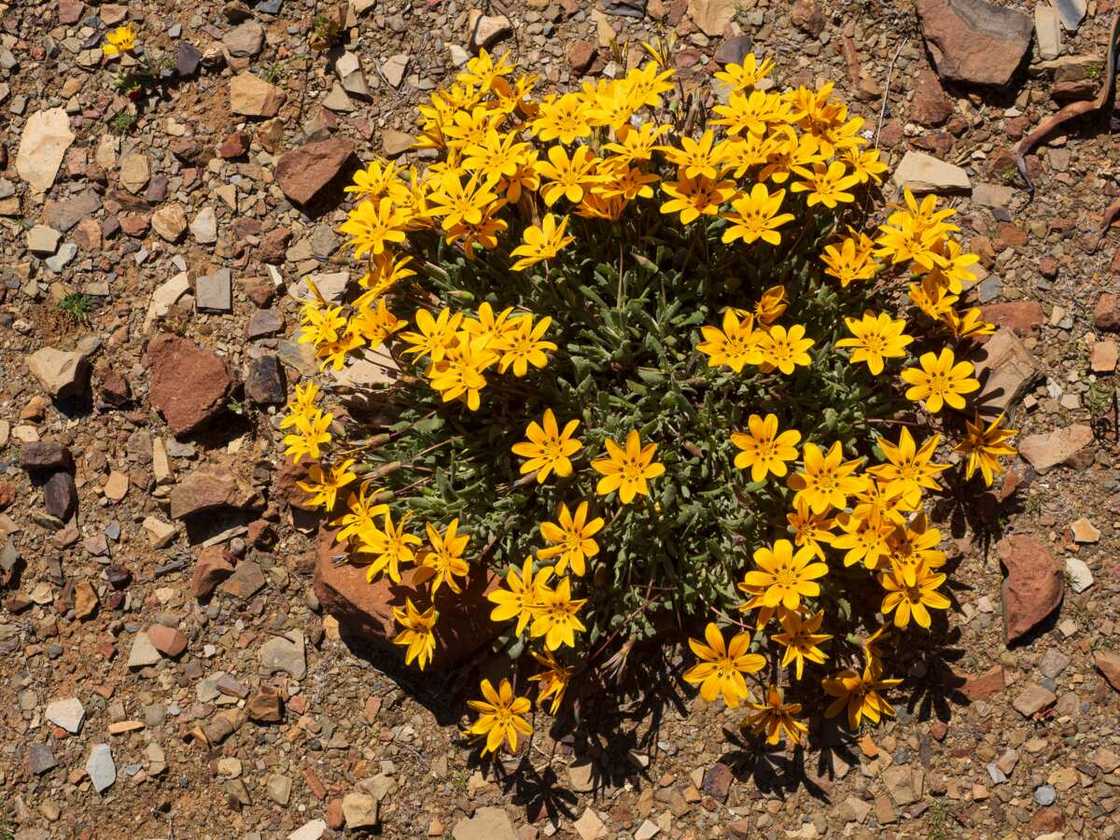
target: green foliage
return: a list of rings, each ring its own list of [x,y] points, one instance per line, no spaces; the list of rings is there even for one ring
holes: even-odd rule
[[[58,304],[58,308],[76,322],[86,325],[89,321],[89,315],[94,308],[95,304],[94,298],[84,293],[69,293]]]

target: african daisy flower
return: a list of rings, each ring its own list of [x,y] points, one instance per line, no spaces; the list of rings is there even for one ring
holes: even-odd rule
[[[904,333],[907,322],[903,319],[894,320],[886,313],[879,313],[865,312],[861,319],[845,317],[845,323],[852,337],[840,339],[836,343],[836,347],[851,348],[850,364],[865,362],[870,373],[876,376],[883,372],[885,359],[906,357],[906,348],[914,339]]]
[[[905,368],[901,373],[902,380],[911,386],[904,392],[907,399],[921,403],[930,414],[939,413],[944,405],[961,411],[965,405],[964,395],[980,390],[980,382],[972,377],[974,366],[968,361],[957,362],[952,350],[946,346],[938,356],[931,352],[924,353],[919,360],[920,367]]]
[[[746,573],[744,583],[749,587],[756,587],[762,591],[762,605],[773,607],[780,604],[788,610],[797,610],[800,606],[802,597],[817,597],[820,593],[820,585],[815,581],[827,574],[828,568],[824,563],[815,562],[812,550],[805,548],[798,549],[795,554],[790,540],[778,539],[771,548],[763,546],[755,550],[753,557],[757,568]]]
[[[523,475],[536,472],[536,481],[542,485],[553,471],[561,478],[572,475],[572,465],[569,457],[583,447],[580,441],[571,437],[581,421],[577,419],[569,420],[561,431],[551,408],[544,411],[543,424],[531,421],[526,430],[526,440],[513,445],[512,450],[514,454],[528,459],[521,465],[520,472]]]
[[[693,652],[701,661],[687,670],[683,675],[683,679],[690,684],[700,686],[700,695],[706,702],[712,702],[721,695],[729,708],[735,708],[750,698],[744,675],[760,672],[766,666],[766,658],[760,655],[748,653],[751,637],[749,631],[734,635],[729,642],[725,642],[722,632],[716,624],[708,623],[704,632],[705,642],[690,638],[689,645]]]
[[[438,613],[433,606],[422,612],[418,611],[410,598],[406,598],[405,608],[393,607],[393,614],[396,621],[404,629],[393,638],[393,644],[406,646],[405,664],[410,665],[415,660],[423,671],[434,655],[435,643],[434,628],[438,620]]]
[[[508,679],[503,678],[496,692],[489,679],[483,679],[480,684],[483,700],[468,700],[468,705],[479,713],[479,718],[467,729],[467,734],[486,738],[482,753],[494,752],[504,744],[514,753],[517,749],[519,735],[528,737],[533,731],[525,716],[531,711],[531,704],[528,698],[514,695],[512,686]]]
[[[597,483],[596,490],[597,495],[607,495],[617,489],[621,503],[628,504],[638,495],[649,495],[648,480],[661,476],[665,471],[664,465],[653,460],[658,444],[652,443],[642,446],[638,430],[628,432],[624,448],[610,438],[604,441],[608,456],[591,462],[592,468],[602,476]]]
[[[541,536],[551,545],[536,552],[541,560],[554,560],[557,574],[564,574],[570,565],[573,573],[582,577],[586,570],[586,559],[598,555],[599,547],[593,537],[604,527],[604,520],[598,516],[588,521],[589,502],[581,501],[577,507],[574,516],[564,502],[560,505],[557,522],[544,522],[540,524]]]
[[[752,482],[761,482],[770,474],[780,477],[787,475],[786,462],[795,460],[797,456],[796,444],[802,439],[798,430],[787,430],[779,433],[777,416],[769,413],[764,419],[753,413],[748,419],[749,433],[731,433],[731,443],[741,450],[735,457],[734,464],[737,469],[750,469]]]
[[[860,464],[860,460],[844,461],[841,443],[837,440],[825,454],[815,443],[806,443],[803,448],[803,469],[789,478],[789,486],[796,491],[795,500],[804,499],[814,513],[823,514],[831,507],[843,510],[849,497],[862,489],[864,483],[853,474]]]

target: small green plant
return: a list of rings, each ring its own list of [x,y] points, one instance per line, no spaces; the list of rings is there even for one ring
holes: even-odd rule
[[[132,112],[126,110],[119,113],[110,119],[109,124],[110,130],[116,135],[123,136],[129,133],[136,124],[138,120],[138,115]]]
[[[315,17],[312,22],[311,36],[308,43],[314,50],[325,51],[335,44],[341,33],[344,22],[344,17],[338,11],[327,14],[320,14]]]
[[[271,84],[276,84],[282,78],[285,67],[285,63],[281,61],[277,61],[270,64],[264,71],[262,75],[265,80]]]
[[[69,293],[58,304],[58,308],[69,316],[74,321],[86,325],[89,321],[89,315],[94,307],[94,299],[89,295],[82,293]]]
[[[1098,417],[1111,410],[1115,394],[1114,387],[1100,381],[1091,383],[1085,395],[1085,404],[1093,418]]]

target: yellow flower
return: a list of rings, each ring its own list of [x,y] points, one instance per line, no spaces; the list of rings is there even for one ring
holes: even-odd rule
[[[798,745],[808,733],[808,724],[796,718],[802,711],[801,703],[784,703],[781,691],[776,685],[770,685],[767,689],[764,703],[749,703],[751,710],[743,723],[760,734],[765,734],[767,743],[775,746],[787,737],[792,745]]]
[[[842,512],[837,515],[837,522],[844,532],[833,537],[832,546],[836,549],[845,551],[843,562],[846,567],[862,562],[867,569],[877,569],[881,558],[889,552],[889,539],[894,530],[894,526],[881,510],[869,505],[859,505],[852,513]]]
[[[355,463],[354,459],[348,459],[326,471],[320,464],[311,465],[309,472],[309,481],[297,481],[297,486],[304,491],[311,494],[310,498],[305,500],[305,504],[315,507],[322,507],[329,512],[334,508],[339,490],[357,479],[356,475],[349,469]]]
[[[371,304],[399,283],[411,276],[415,276],[416,272],[406,267],[413,259],[407,256],[397,258],[387,251],[373,257],[370,264],[370,269],[357,281],[366,291],[354,303],[355,307]]]
[[[780,325],[771,326],[760,340],[760,348],[764,361],[780,370],[785,375],[793,374],[796,366],[810,366],[811,359],[807,351],[815,343],[813,339],[804,338],[805,330],[801,324],[794,324],[788,330]]]
[[[498,357],[488,346],[488,340],[485,336],[473,337],[464,332],[457,334],[455,343],[448,350],[444,359],[433,364],[429,373],[432,387],[439,392],[445,403],[462,397],[471,411],[477,411],[480,405],[480,393],[487,383],[483,372],[495,363]]]
[[[674,89],[669,79],[673,78],[674,72],[671,68],[658,73],[659,67],[655,62],[648,62],[640,68],[631,69],[627,74],[624,80],[633,110],[646,106],[658,110],[662,105],[661,94]]]
[[[496,349],[500,354],[499,369],[503,374],[512,367],[515,378],[525,376],[530,365],[537,368],[544,368],[548,363],[547,351],[553,351],[557,349],[556,343],[542,339],[551,323],[552,318],[547,316],[534,323],[531,315],[522,315],[512,320],[510,329],[505,335],[501,343]]]
[[[506,588],[497,588],[487,594],[487,599],[495,605],[490,615],[490,619],[495,622],[502,622],[517,618],[516,632],[519,636],[541,608],[541,594],[549,577],[553,574],[552,566],[544,566],[534,575],[532,557],[526,557],[519,576],[517,567],[510,567],[505,580]]]
[[[418,332],[405,332],[400,336],[402,340],[411,346],[404,351],[418,356],[427,356],[434,362],[441,362],[449,349],[457,343],[456,335],[463,318],[463,313],[451,313],[450,309],[444,307],[435,319],[426,309],[419,309],[414,316]]]
[[[937,568],[946,564],[946,553],[937,549],[942,535],[938,529],[930,527],[924,511],[914,517],[912,521],[898,525],[888,540],[888,559],[892,564],[905,565],[915,565],[922,562],[929,568]]]
[[[951,601],[936,589],[945,582],[947,575],[940,573],[934,573],[922,562],[915,564],[893,565],[890,570],[880,576],[880,583],[887,592],[882,603],[882,612],[886,615],[894,611],[894,623],[896,627],[903,628],[909,625],[911,618],[924,629],[929,629],[931,622],[930,609],[948,609]]]
[[[103,54],[109,59],[131,51],[135,48],[137,33],[131,23],[127,23],[105,34],[105,42],[102,46]]]
[[[977,307],[972,307],[959,314],[955,310],[949,309],[942,314],[941,320],[950,330],[956,340],[961,341],[971,338],[993,334],[995,330],[995,325],[984,320],[982,310]]]
[[[884,370],[884,358],[904,358],[906,354],[905,348],[914,341],[911,336],[905,334],[906,323],[904,319],[893,320],[887,313],[874,314],[868,310],[859,320],[851,317],[845,317],[845,322],[849,331],[853,337],[840,339],[836,343],[837,347],[854,348],[850,358],[850,364],[865,362],[871,374],[878,376]]]
[[[831,531],[834,525],[833,520],[824,514],[814,514],[809,507],[805,498],[801,497],[795,499],[793,512],[787,514],[787,521],[794,534],[794,544],[798,547],[808,547],[819,560],[825,560],[825,555],[820,543],[831,544],[834,537]]]
[[[856,281],[865,281],[873,279],[877,271],[878,267],[872,258],[874,244],[866,235],[859,233],[842,240],[839,246],[827,245],[822,256],[822,261],[826,267],[825,274],[837,278],[844,288]]]
[[[368,200],[363,201],[350,211],[347,220],[338,228],[339,232],[348,235],[354,248],[354,258],[359,261],[367,252],[377,256],[385,251],[387,243],[401,243],[405,241],[405,228],[408,220],[406,215],[396,206],[391,198],[383,197],[376,201]]]
[[[491,752],[506,744],[511,752],[516,752],[519,735],[530,736],[533,730],[525,717],[531,710],[531,704],[527,697],[515,696],[509,680],[503,678],[496,692],[489,679],[483,679],[480,684],[483,700],[468,700],[468,705],[479,713],[479,717],[467,731],[470,735],[485,737],[486,741],[482,751],[484,755]]]
[[[770,607],[783,606],[788,610],[797,610],[800,606],[802,597],[817,597],[820,593],[820,585],[815,581],[828,573],[828,567],[822,562],[813,562],[813,551],[807,548],[798,549],[796,554],[789,540],[778,539],[771,548],[763,546],[755,550],[753,557],[756,569],[747,572],[743,581],[746,586],[760,588],[763,605]]]
[[[560,706],[567,688],[575,669],[559,663],[553,653],[547,651],[543,653],[532,651],[533,658],[545,669],[528,678],[532,682],[539,683],[538,698],[538,706],[543,706],[544,702],[551,697],[552,702],[549,708],[550,714],[555,715]]]
[[[379,159],[375,159],[365,168],[354,173],[354,184],[345,187],[344,192],[354,194],[369,199],[378,199],[389,194],[391,186],[397,182],[396,164]]]
[[[869,662],[862,674],[854,669],[846,669],[822,680],[822,687],[827,694],[835,699],[825,711],[826,718],[835,717],[846,709],[849,726],[853,729],[858,729],[864,717],[877,725],[883,716],[894,717],[894,709],[878,692],[902,683],[900,679],[881,679],[877,669]]]
[[[864,151],[851,146],[840,155],[839,160],[849,167],[861,183],[872,181],[879,184],[881,174],[887,171],[888,167],[880,158],[880,153],[876,148]]]
[[[334,416],[316,409],[313,414],[296,416],[295,432],[284,437],[282,441],[286,448],[284,455],[297,465],[305,455],[312,460],[318,460],[321,455],[321,447],[331,441],[333,435],[328,431]]]
[[[691,685],[700,685],[700,697],[711,703],[721,694],[727,707],[736,708],[750,697],[744,675],[760,672],[766,666],[766,659],[761,655],[748,653],[751,637],[750,632],[743,632],[735,635],[726,643],[717,624],[708,623],[705,629],[705,642],[690,638],[689,645],[693,652],[701,661],[687,670],[682,678]]]
[[[477,319],[467,317],[462,323],[463,330],[470,335],[486,339],[487,347],[493,347],[500,343],[511,328],[510,316],[513,311],[512,307],[508,307],[495,315],[489,302],[484,302],[479,306]]]
[[[939,413],[944,404],[959,411],[965,407],[965,401],[962,395],[977,391],[981,384],[971,376],[974,371],[973,365],[966,361],[956,362],[953,351],[946,346],[938,356],[931,352],[924,353],[919,360],[920,368],[905,368],[901,373],[902,380],[911,386],[904,392],[907,399],[921,403],[932,414]]]
[[[838,161],[833,161],[826,166],[824,163],[816,163],[811,170],[803,166],[794,166],[793,171],[804,179],[793,183],[791,189],[793,193],[808,192],[807,204],[810,208],[820,203],[829,209],[834,209],[838,203],[846,203],[855,201],[854,195],[846,191],[859,183],[859,175],[848,174],[844,164]]]
[[[586,559],[598,555],[599,546],[593,538],[604,526],[604,521],[600,516],[587,521],[589,505],[587,501],[583,501],[578,505],[574,517],[565,503],[561,503],[557,523],[547,522],[540,523],[540,532],[545,541],[552,544],[536,553],[541,560],[555,560],[556,574],[565,574],[570,564],[573,573],[580,576],[584,575],[586,570]]]
[[[765,165],[758,174],[757,179],[761,181],[770,180],[779,185],[786,183],[796,167],[810,167],[824,162],[827,158],[822,152],[820,142],[813,136],[806,134],[798,135],[788,126],[781,126],[775,133],[772,143],[767,144],[768,153]]]
[[[659,125],[652,122],[644,122],[638,127],[626,123],[616,131],[616,142],[604,144],[604,150],[614,153],[615,157],[610,159],[629,164],[648,161],[656,147],[658,140],[672,128],[667,125]]]
[[[731,223],[722,233],[722,241],[727,244],[741,238],[746,244],[751,244],[759,239],[775,246],[781,242],[781,235],[774,229],[796,218],[791,213],[779,213],[785,190],[778,190],[771,195],[764,184],[755,183],[749,194],[732,200],[731,205],[734,211],[725,218]]]
[[[723,328],[706,325],[700,328],[705,340],[697,344],[697,349],[709,357],[708,367],[728,366],[736,373],[740,373],[746,364],[760,365],[764,359],[760,346],[764,333],[753,329],[753,316],[748,313],[740,320],[733,309],[729,308],[723,314]]]
[[[631,201],[637,198],[651,198],[654,194],[652,184],[657,183],[659,177],[653,173],[645,172],[638,168],[616,163],[616,157],[603,162],[601,168],[601,182],[591,188],[593,193],[604,198],[620,198],[626,201]]]
[[[773,58],[765,58],[759,61],[754,53],[748,53],[744,58],[741,64],[729,63],[722,70],[714,73],[714,77],[728,86],[732,91],[737,92],[752,88],[760,81],[771,74],[774,64]]]
[[[771,413],[764,418],[752,413],[748,419],[749,434],[732,432],[731,441],[740,451],[733,460],[737,469],[750,469],[752,482],[761,482],[770,474],[780,477],[787,475],[786,462],[797,459],[796,444],[802,439],[798,430],[786,430],[779,434],[777,416]]]
[[[521,271],[544,260],[554,258],[560,250],[573,241],[574,237],[566,234],[567,216],[561,217],[558,224],[554,214],[548,213],[543,217],[541,227],[533,225],[526,227],[523,233],[523,244],[516,247],[510,253],[510,257],[520,257],[511,266],[512,271]]]
[[[549,96],[540,104],[538,117],[531,124],[532,133],[543,142],[558,140],[561,144],[570,145],[580,138],[591,135],[591,126],[588,120],[588,107],[583,97],[575,93],[567,93],[560,96]]]
[[[359,532],[359,553],[373,555],[373,560],[366,570],[367,581],[372,582],[384,569],[394,583],[401,583],[400,567],[402,563],[416,563],[416,555],[411,546],[421,545],[422,539],[405,531],[410,520],[410,515],[404,515],[399,524],[393,522],[390,512],[385,510],[382,527]]]
[[[497,182],[503,178],[511,178],[516,174],[529,149],[528,144],[517,142],[517,134],[507,132],[499,132],[492,128],[487,133],[484,142],[466,147],[463,152],[464,158],[462,165],[464,169],[481,175],[486,181]]]
[[[716,216],[720,205],[729,200],[737,192],[733,181],[727,180],[718,181],[702,176],[698,178],[690,178],[681,173],[676,181],[663,181],[660,188],[671,198],[660,206],[660,213],[665,214],[679,213],[681,224],[689,224],[703,215]]]
[[[935,477],[948,468],[948,464],[938,465],[932,461],[941,438],[939,434],[932,435],[918,448],[908,429],[903,426],[897,446],[884,437],[879,437],[877,442],[889,463],[870,467],[867,471],[885,485],[886,495],[899,495],[910,507],[916,507],[924,489],[936,491],[942,489]]]
[[[366,303],[360,306],[355,305],[356,313],[349,323],[349,329],[356,335],[361,337],[373,349],[377,349],[392,335],[406,326],[408,321],[398,318],[389,310],[385,299],[381,298],[377,303],[376,309],[372,308]]]
[[[566,576],[559,579],[556,589],[550,589],[545,585],[541,585],[539,589],[540,602],[530,628],[532,638],[545,637],[545,647],[550,651],[554,651],[562,645],[575,646],[574,632],[586,630],[585,626],[576,615],[585,603],[585,599],[573,600],[570,591],[570,578]]]
[[[638,495],[650,495],[647,480],[661,476],[665,471],[664,465],[653,460],[657,447],[656,443],[650,443],[642,447],[638,430],[631,430],[628,434],[624,448],[610,438],[604,441],[609,456],[591,462],[592,468],[602,475],[595,489],[598,495],[607,495],[617,489],[621,503],[628,504]]]
[[[570,456],[582,447],[581,441],[571,438],[580,421],[577,419],[569,420],[561,431],[553,412],[550,408],[545,410],[543,417],[543,426],[532,420],[526,428],[526,440],[513,445],[512,450],[514,454],[529,459],[520,467],[520,473],[524,475],[536,472],[536,481],[542,485],[553,471],[560,478],[571,476],[572,472]]]
[[[457,533],[459,519],[454,517],[442,534],[429,523],[425,527],[431,550],[424,553],[420,562],[428,571],[424,579],[432,579],[432,597],[445,583],[451,591],[458,594],[462,591],[455,577],[466,577],[470,571],[469,564],[461,557],[470,539],[469,535]]]
[[[705,132],[698,141],[686,136],[681,138],[681,148],[663,145],[658,148],[669,162],[679,167],[681,177],[691,179],[705,178],[713,180],[718,177],[722,169],[717,155],[713,153],[714,134],[710,130]]]
[[[454,171],[447,171],[442,176],[429,196],[431,214],[442,218],[441,224],[444,231],[448,231],[459,226],[476,226],[480,224],[488,209],[499,200],[492,189],[494,182],[477,174],[471,174],[464,184],[461,173]]]
[[[739,135],[749,132],[760,136],[767,134],[770,126],[787,123],[793,115],[791,104],[780,95],[755,90],[747,94],[740,92],[730,94],[727,105],[716,105],[713,110],[722,118],[710,121],[712,125],[725,125],[729,135]]]
[[[382,495],[381,491],[373,490],[369,481],[364,481],[360,486],[357,494],[351,492],[347,498],[348,511],[332,524],[341,526],[335,538],[338,543],[346,543],[351,539],[363,534],[369,535],[376,527],[374,518],[390,512],[387,504],[375,501]]]
[[[1008,443],[1019,432],[1004,427],[1005,415],[1001,414],[986,426],[978,415],[974,421],[966,421],[966,435],[956,448],[960,452],[966,455],[965,479],[970,481],[978,469],[981,474],[985,485],[990,487],[993,483],[995,476],[1002,474],[1004,467],[999,461],[999,456],[1014,456],[1017,450]]]
[[[780,619],[784,632],[772,635],[773,640],[786,647],[780,667],[787,667],[791,662],[795,663],[795,676],[799,681],[802,677],[805,660],[821,665],[828,657],[819,649],[818,645],[832,638],[832,635],[818,633],[824,617],[824,611],[819,611],[806,619],[797,611],[786,611]]]
[[[418,611],[410,598],[406,598],[405,608],[394,607],[392,611],[395,619],[404,629],[394,637],[393,644],[407,646],[405,657],[405,664],[410,666],[415,659],[420,670],[424,670],[431,660],[435,649],[435,641],[434,628],[438,620],[438,613],[433,606],[422,612]]]
[[[754,307],[753,314],[760,324],[768,326],[783,315],[788,306],[785,286],[780,284],[766,289]]]
[[[597,173],[598,159],[594,157],[589,147],[584,145],[577,147],[570,157],[562,146],[556,145],[549,148],[547,152],[547,162],[541,161],[537,163],[537,171],[542,179],[541,194],[547,207],[551,207],[562,197],[573,203],[578,203],[583,200],[586,190],[599,181],[600,177]]]
[[[842,444],[838,441],[833,443],[826,455],[815,443],[806,443],[803,448],[803,469],[789,479],[788,485],[796,491],[794,503],[803,498],[814,513],[825,514],[831,506],[841,511],[846,505],[847,498],[861,489],[862,481],[853,474],[860,464],[858,460],[843,462]]]

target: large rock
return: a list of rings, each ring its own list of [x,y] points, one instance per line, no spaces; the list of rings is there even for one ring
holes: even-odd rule
[[[968,174],[960,167],[940,160],[934,156],[918,151],[911,150],[906,153],[893,174],[892,179],[899,188],[908,188],[916,195],[931,193],[955,193],[971,191],[971,184]]]
[[[247,116],[267,118],[275,117],[287,97],[283,90],[247,72],[232,77],[229,82],[230,109],[233,113]]]
[[[188,434],[224,411],[233,382],[225,361],[214,353],[202,349],[189,340],[168,334],[160,334],[151,341],[148,348],[148,357],[151,379],[149,391],[150,404],[163,416],[172,432],[176,437]]]
[[[308,204],[334,179],[341,173],[354,153],[354,146],[351,141],[338,137],[309,143],[282,156],[276,165],[275,174],[276,181],[287,198],[299,205]]]
[[[1044,474],[1056,466],[1066,463],[1092,442],[1094,436],[1090,426],[1083,424],[1074,424],[1046,433],[1030,435],[1023,438],[1019,444],[1019,453],[1040,474]]]
[[[264,41],[265,34],[262,25],[251,19],[239,25],[225,34],[222,39],[222,43],[231,57],[239,58],[253,58],[261,51]]]
[[[689,15],[698,28],[706,35],[710,37],[717,37],[721,35],[735,17],[736,5],[732,0],[689,0],[687,8]]]
[[[460,819],[453,828],[452,833],[453,840],[517,840],[518,836],[508,815],[502,807],[483,807],[476,810],[473,817]]]
[[[1094,663],[1104,676],[1113,689],[1120,692],[1120,654],[1115,651],[1102,649],[1098,650],[1094,653]]]
[[[1006,642],[1009,646],[1027,634],[1052,614],[1061,605],[1064,590],[1061,564],[1057,562],[1046,547],[1034,536],[1022,534],[1014,534],[1006,537],[997,544],[996,551],[1007,573],[1001,589]]]
[[[1019,11],[995,5],[984,0],[918,0],[917,7],[924,39],[941,77],[956,82],[1001,86],[1008,84],[1029,50],[1033,27],[1031,16]]]
[[[996,414],[1003,412],[1020,399],[1038,375],[1038,366],[1034,357],[1011,328],[1000,327],[982,347],[975,362],[977,379],[981,382],[981,389],[975,400],[980,411],[986,414]]]
[[[196,514],[222,507],[229,507],[242,509],[260,506],[261,501],[256,491],[230,468],[217,465],[206,465],[195,470],[183,478],[170,492],[170,514],[173,519],[183,519]]]
[[[66,152],[76,137],[70,128],[69,118],[65,110],[60,107],[34,113],[26,120],[16,158],[16,170],[20,177],[31,186],[34,191],[40,193],[46,192],[52,185]]]
[[[27,357],[26,364],[32,374],[52,397],[64,399],[83,395],[88,389],[90,368],[87,358],[83,353],[76,351],[64,351],[51,347],[44,347]]]
[[[335,559],[345,552],[334,541],[334,531],[324,529],[319,536],[314,576],[314,591],[324,609],[338,620],[343,632],[383,649],[394,649],[399,656],[402,649],[393,645],[391,640],[399,631],[392,614],[392,607],[402,607],[408,597],[421,610],[428,605],[427,595],[413,584],[415,567],[402,568],[402,582],[395,585],[384,573],[372,583],[367,582],[364,568],[345,562],[335,564]],[[440,601],[440,617],[436,632],[437,643],[431,667],[438,669],[451,667],[462,662],[497,636],[505,628],[489,620],[491,606],[484,596],[500,583],[496,575],[476,568],[462,594]]]

